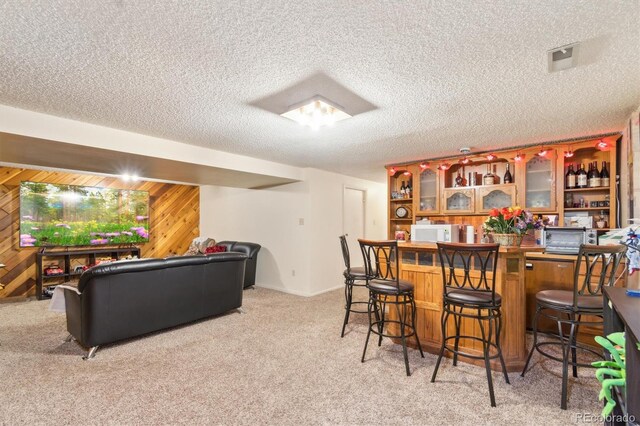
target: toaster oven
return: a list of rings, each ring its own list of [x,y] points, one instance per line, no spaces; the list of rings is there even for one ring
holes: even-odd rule
[[[557,254],[578,254],[581,244],[589,244],[594,245],[598,243],[597,233],[596,229],[569,227],[545,227],[542,234],[541,243],[545,248],[545,252]]]

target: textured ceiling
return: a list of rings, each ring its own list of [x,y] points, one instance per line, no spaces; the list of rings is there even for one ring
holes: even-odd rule
[[[308,166],[380,181],[383,164],[453,154],[462,146],[489,149],[621,130],[630,112],[640,104],[640,1],[558,0],[375,1],[243,1],[162,1],[8,0],[0,3],[0,103],[12,106],[298,166]],[[254,105],[317,74],[326,75],[376,108],[316,133]],[[547,74],[546,50],[577,41],[583,42],[578,68]]]

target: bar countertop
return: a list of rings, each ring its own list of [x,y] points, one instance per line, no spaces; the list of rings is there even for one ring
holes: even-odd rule
[[[515,246],[500,246],[499,251],[502,253],[526,253],[531,252],[542,253],[544,250],[544,246],[538,245],[524,245],[524,244],[519,247]],[[400,249],[431,250],[437,250],[437,244],[430,242],[412,242],[414,241],[404,242],[398,241],[398,246]]]

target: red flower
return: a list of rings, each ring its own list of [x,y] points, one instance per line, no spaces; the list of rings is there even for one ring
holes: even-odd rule
[[[500,215],[500,211],[496,208],[494,208],[489,212],[489,216],[492,217],[498,217]]]
[[[522,209],[517,209],[513,211],[513,215],[516,217],[517,217],[521,216],[523,212]]]

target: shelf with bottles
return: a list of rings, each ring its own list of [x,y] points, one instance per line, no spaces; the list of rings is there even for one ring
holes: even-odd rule
[[[397,170],[392,168],[389,172],[389,195],[391,201],[411,201],[413,196],[413,183],[411,171],[407,168]]]
[[[444,188],[468,187],[470,188],[494,185],[513,184],[515,173],[515,164],[503,158],[496,158],[495,160],[489,161],[482,161],[472,162],[465,164],[460,163],[452,165],[444,174]]]
[[[592,146],[575,150],[573,157],[565,158],[564,165],[564,185],[565,191],[586,190],[594,190],[601,189],[605,191],[610,190],[612,183],[610,165],[610,152],[606,151],[602,151]]]

